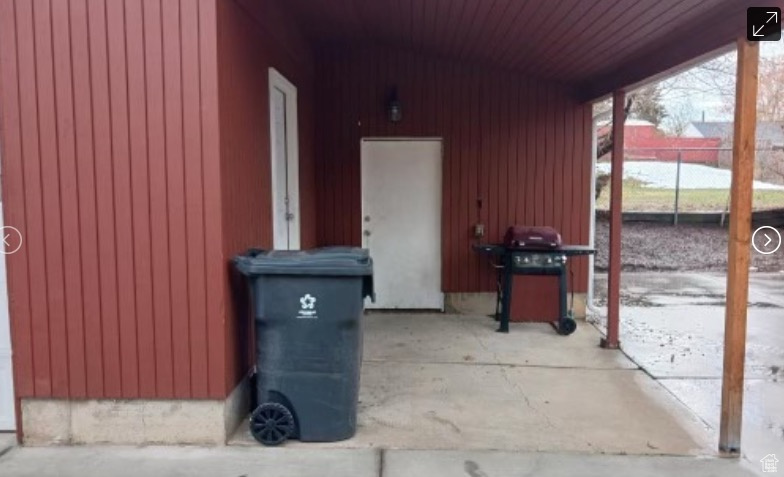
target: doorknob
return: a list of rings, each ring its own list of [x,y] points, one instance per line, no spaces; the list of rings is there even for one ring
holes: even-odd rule
[[[369,237],[371,235],[371,231],[369,230],[364,230],[364,233],[363,231],[364,236]]]
[[[371,219],[369,215],[367,215],[364,217],[364,221],[366,222],[370,222]]]

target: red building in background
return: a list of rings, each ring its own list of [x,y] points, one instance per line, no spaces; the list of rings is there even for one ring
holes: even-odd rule
[[[679,137],[669,136],[657,129],[655,125],[645,120],[629,119],[624,126],[625,161],[677,161],[680,153],[682,162],[695,163],[718,166],[719,161],[719,150],[721,146],[721,137]],[[606,132],[606,128],[598,134]]]

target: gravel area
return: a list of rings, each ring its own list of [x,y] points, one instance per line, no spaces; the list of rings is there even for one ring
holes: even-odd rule
[[[727,229],[714,226],[685,225],[675,226],[651,223],[624,223],[622,231],[622,271],[722,271],[727,269],[728,234]],[[595,241],[596,249],[595,270],[606,271],[608,266],[609,235],[609,223],[605,220],[597,220]],[[784,245],[772,255],[762,255],[751,249],[752,265],[757,271],[770,272],[784,272]],[[784,229],[779,230],[784,237]]]

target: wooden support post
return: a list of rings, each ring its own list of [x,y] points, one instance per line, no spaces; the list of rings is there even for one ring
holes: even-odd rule
[[[744,373],[750,252],[755,143],[759,48],[758,43],[748,42],[744,37],[737,40],[738,51],[735,110],[729,232],[728,265],[726,296],[724,359],[719,450],[724,453],[740,454],[743,403]]]
[[[622,205],[622,193],[624,152],[625,92],[620,90],[613,92],[612,153],[610,211],[609,256],[607,335],[602,339],[600,344],[603,348],[614,349],[619,348],[620,292]]]
[[[674,212],[673,221],[673,225],[678,225],[679,217],[679,205],[680,187],[680,183],[682,164],[682,151],[679,150],[677,156],[677,165],[676,174],[675,193]]]

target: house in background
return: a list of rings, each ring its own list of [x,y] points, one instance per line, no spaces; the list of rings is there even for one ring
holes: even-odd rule
[[[755,178],[784,185],[784,121],[758,121],[756,132],[757,164],[755,170]],[[718,166],[725,169],[730,169],[732,162],[733,123],[729,121],[718,121],[714,122],[692,122],[684,129],[684,137],[699,139],[720,138],[720,149],[718,157]]]
[[[683,133],[683,138],[721,138],[721,148],[732,148],[733,124],[731,121],[718,121],[716,122],[693,122],[688,124]],[[756,136],[757,148],[765,150],[784,150],[784,121],[760,121],[757,123]]]
[[[4,222],[21,230],[25,246],[7,259],[17,435],[26,442],[224,443],[248,410],[249,328],[242,285],[233,276],[229,259],[251,247],[280,248],[349,245],[368,247],[376,259],[377,295],[422,296],[415,306],[491,312],[496,284],[495,271],[471,250],[475,242],[498,242],[511,223],[557,227],[567,244],[589,244],[592,218],[592,102],[612,94],[621,107],[625,89],[726,49],[745,35],[746,2],[738,0],[641,0],[630,4],[609,0],[560,2],[268,0],[62,0],[52,1],[6,0],[0,3],[0,131]],[[532,277],[515,290],[529,315],[546,316],[557,308],[556,284]],[[575,258],[570,289],[584,297],[589,279],[588,262]],[[611,330],[610,347],[617,346],[618,294],[610,292]],[[618,292],[620,247],[611,248],[611,288]],[[389,301],[390,309],[410,306],[402,301]]]
[[[627,119],[624,126],[624,135],[625,161],[649,161],[676,162],[680,156],[682,162],[718,166],[721,139],[711,136],[687,137],[668,136],[649,121],[637,119]],[[600,136],[610,129],[607,127],[598,131]],[[609,153],[599,160],[609,160]]]

